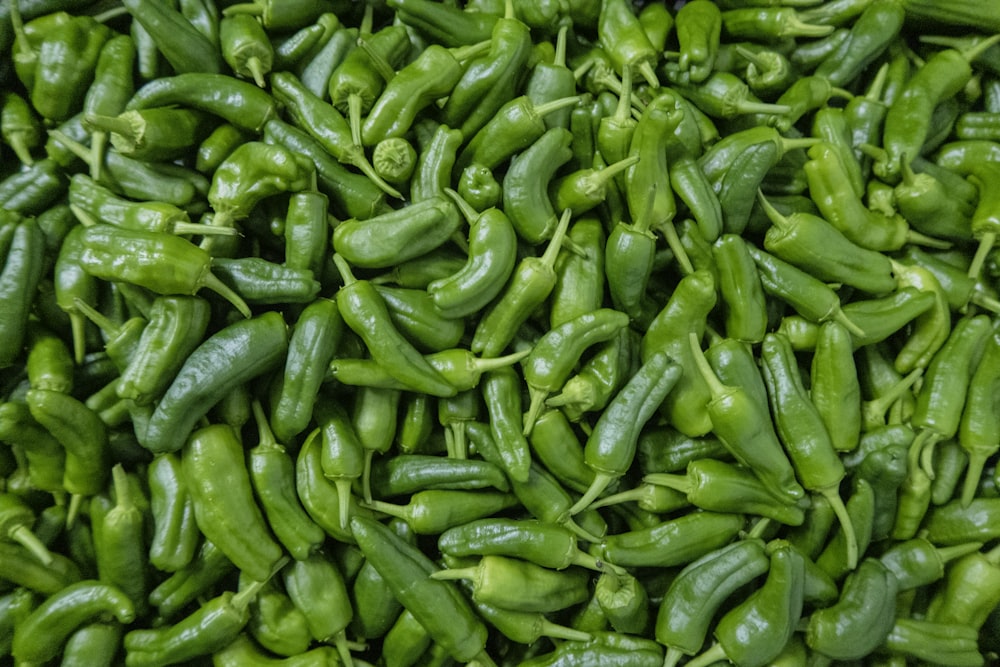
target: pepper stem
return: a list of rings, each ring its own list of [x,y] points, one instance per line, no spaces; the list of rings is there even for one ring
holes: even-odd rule
[[[203,286],[215,292],[221,296],[234,306],[245,318],[250,318],[252,314],[246,302],[232,289],[224,283],[215,275],[210,272],[205,275],[203,282]]]
[[[406,520],[410,518],[405,506],[400,505],[379,500],[366,500],[361,504],[367,508],[399,519]]]
[[[54,559],[51,553],[48,549],[28,527],[24,525],[20,525],[8,531],[7,537],[11,540],[16,542],[27,549],[36,559],[44,565],[48,566],[52,563]]]
[[[704,652],[694,657],[693,659],[686,663],[686,667],[707,667],[718,662],[729,662],[728,657],[721,645],[717,642]]]
[[[488,52],[491,46],[491,40],[482,40],[484,41],[469,45],[451,48],[449,51],[454,59],[460,63],[484,54]]]
[[[87,319],[79,312],[73,311],[68,314],[69,316],[73,342],[74,359],[78,365],[82,365],[86,355],[86,327]]]
[[[462,580],[466,579],[473,580],[477,577],[478,570],[478,566],[473,566],[462,568],[451,568],[439,570],[431,573],[430,578],[438,580]]]
[[[570,530],[582,540],[595,544],[601,542],[601,538],[591,533],[577,523],[571,518],[560,519],[559,523]]]
[[[362,496],[366,504],[373,504],[371,488],[371,473],[372,463],[375,451],[371,449],[365,449],[365,457],[362,472]],[[396,516],[400,518],[406,518],[397,514]]]
[[[362,146],[361,129],[362,103],[363,101],[360,95],[356,93],[350,93],[348,96],[348,117],[353,145],[360,151]]]
[[[484,648],[484,650],[478,653],[469,664],[472,665],[480,665],[483,667],[497,667],[496,663],[492,660]]]
[[[575,105],[580,101],[581,96],[575,95],[555,99],[538,105],[534,105],[534,113],[541,117],[545,116],[556,111]]]
[[[565,626],[557,624],[543,617],[538,627],[541,635],[548,637],[573,641],[586,642],[591,640],[593,636],[588,633]]]
[[[33,165],[34,161],[27,143],[23,132],[13,132],[7,137],[7,142],[13,150],[18,160],[28,165]]]
[[[784,22],[783,31],[786,37],[823,37],[832,33],[835,29],[835,25],[830,25],[812,24],[804,22],[800,18],[793,16]]]
[[[581,178],[583,191],[589,195],[597,192],[606,186],[606,184],[618,175],[637,163],[640,159],[639,155],[631,155],[603,168],[595,170],[585,175]]]
[[[666,473],[651,473],[644,476],[641,480],[645,483],[670,488],[686,495],[690,493],[692,489],[692,482],[686,475]]]
[[[92,130],[98,130],[118,135],[133,145],[139,143],[142,133],[136,124],[121,116],[112,116],[88,113],[84,117],[84,125]]]
[[[954,545],[943,547],[936,547],[937,554],[943,563],[946,563],[966,555],[979,551],[984,544],[980,542],[970,542],[970,543]]]
[[[453,200],[467,222],[471,224],[479,217],[480,213],[475,209],[456,191],[449,187],[444,187],[443,192]]]
[[[993,231],[986,231],[980,236],[978,248],[969,267],[967,275],[974,280],[978,280],[983,266],[997,239],[997,232]]]
[[[640,487],[636,487],[603,497],[591,503],[590,508],[595,509],[627,502],[638,501],[645,497],[645,491]]]
[[[734,103],[733,107],[737,114],[765,114],[782,115],[791,112],[791,107],[787,105],[762,102],[747,100],[739,100]]]
[[[98,182],[101,177],[102,170],[108,139],[108,133],[101,131],[96,131],[91,133],[91,143],[90,158],[87,162],[89,166],[89,172],[92,179]]]
[[[538,389],[529,385],[528,389],[530,398],[529,403],[529,407],[523,418],[523,426],[522,435],[529,436],[537,419],[545,405],[545,401],[549,394],[548,390]]]
[[[644,61],[638,64],[638,69],[643,78],[644,78],[651,88],[656,89],[660,88],[660,84],[654,68],[651,62],[647,61]]]
[[[357,281],[347,261],[338,253],[334,253],[332,259],[336,267],[345,286],[349,286]]]
[[[470,362],[476,372],[482,373],[493,370],[513,365],[530,354],[531,349],[529,348],[498,357],[480,358],[482,357],[471,357]]]
[[[833,311],[829,315],[828,319],[836,321],[846,327],[849,332],[858,337],[862,337],[866,335],[865,331],[858,325],[851,320],[842,310],[839,305],[834,307]]]
[[[969,455],[965,478],[960,497],[961,506],[964,508],[969,506],[977,492],[985,464],[991,454],[977,451],[972,451]]]
[[[348,478],[338,478],[333,480],[336,488],[338,500],[338,513],[340,526],[342,530],[347,530],[350,522],[350,499],[352,480]]]
[[[233,595],[229,603],[231,607],[241,612],[246,609],[272,577],[282,569],[291,559],[287,556],[283,556],[272,568],[268,576],[262,581],[252,581],[244,588]]]
[[[817,490],[829,503],[841,526],[845,539],[847,567],[852,570],[857,566],[859,550],[856,533],[852,520],[838,491],[836,486]]]
[[[234,227],[225,226],[225,227],[200,223],[184,222],[173,223],[172,233],[179,235],[225,236],[234,236],[239,234],[238,230]]]
[[[711,367],[701,347],[700,339],[697,333],[690,331],[688,336],[695,363],[702,377],[708,385],[713,400],[719,400],[727,394],[731,393],[731,388],[722,383]]]
[[[264,12],[264,8],[261,4],[254,2],[248,3],[241,3],[229,6],[222,10],[222,15],[227,16],[236,15],[240,14],[258,17],[262,16]]]
[[[445,432],[448,455],[453,458],[460,459],[467,459],[467,453],[466,431],[464,422],[456,422],[449,425],[449,427]]]
[[[402,195],[393,186],[388,183],[379,175],[370,162],[361,148],[359,143],[355,143],[353,147],[347,151],[346,161],[357,168],[385,193],[397,199],[403,199]],[[360,110],[357,122],[351,121],[351,125],[352,141],[360,142]]]
[[[541,261],[545,266],[553,267],[561,246],[565,238],[572,213],[571,209],[565,209],[562,213],[556,228],[550,241],[546,249],[541,257]]]
[[[276,447],[280,447],[275,438],[267,417],[259,400],[256,398],[252,400],[251,407],[258,429],[259,440],[258,445],[267,448]]]
[[[760,203],[762,208],[770,221],[775,225],[779,227],[787,227],[789,223],[789,219],[778,211],[767,199],[761,190],[758,189],[758,200]]]
[[[132,506],[131,492],[126,473],[122,466],[119,462],[112,469],[113,487],[117,506],[126,508]]]
[[[677,234],[675,226],[671,220],[659,226],[658,229],[663,235],[670,249],[684,274],[689,275],[696,271]]]
[[[957,49],[964,59],[971,63],[991,47],[1000,42],[1000,34],[996,34],[977,42],[965,49]]]
[[[70,203],[69,206],[74,215],[84,227],[91,227],[96,225],[97,221],[76,204]]]
[[[73,302],[76,309],[99,328],[107,335],[111,337],[116,336],[120,329],[120,326],[98,311],[79,297],[74,297]]]
[[[250,73],[255,83],[261,88],[266,88],[266,82],[264,67],[259,57],[255,56],[251,56],[244,64],[246,68]]]
[[[952,243],[947,241],[928,236],[916,231],[909,229],[906,235],[906,242],[932,248],[945,250],[951,248]]]
[[[673,647],[667,647],[663,667],[676,667],[684,655],[681,651]]]
[[[80,511],[84,498],[81,494],[71,494],[67,511],[66,527],[71,528],[75,523],[76,518]]]
[[[592,482],[584,494],[568,511],[568,515],[572,516],[588,508],[605,490],[618,476],[611,475],[603,472],[597,472]]]
[[[61,144],[77,157],[83,161],[89,164],[92,158],[90,150],[80,143],[71,138],[61,131],[57,129],[50,129],[48,132],[49,136],[57,141]]]

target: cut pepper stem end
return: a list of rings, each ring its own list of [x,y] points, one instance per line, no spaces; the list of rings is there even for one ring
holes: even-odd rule
[[[28,527],[23,525],[12,529],[8,534],[8,538],[24,547],[40,562],[47,567],[52,563],[54,559],[51,553],[48,549]]]

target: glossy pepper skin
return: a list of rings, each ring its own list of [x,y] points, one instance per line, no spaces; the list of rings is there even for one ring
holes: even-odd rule
[[[270,311],[259,316],[229,325],[204,341],[190,354],[153,411],[143,433],[137,434],[142,445],[154,453],[179,451],[197,422],[216,403],[234,387],[277,366],[287,352],[288,339],[287,328],[279,313]]]
[[[838,601],[832,606],[813,612],[809,617],[806,635],[806,644],[812,649],[830,658],[847,660],[860,655],[865,655],[883,642],[891,630],[895,619],[896,597],[898,585],[894,576],[883,564],[872,558],[866,558],[859,563],[858,567],[844,583]]]
[[[694,655],[701,649],[709,632],[711,620],[717,608],[738,588],[768,571],[769,564],[763,541],[756,539],[744,539],[719,548],[686,565],[669,587],[660,606],[656,621],[655,632],[656,640],[667,647],[667,664],[677,664],[682,655]]]
[[[121,623],[126,624],[135,619],[135,612],[130,599],[116,587],[93,580],[85,580],[71,584],[51,595],[30,614],[23,621],[15,630],[12,653],[20,661],[43,662],[58,656],[60,649],[71,633],[83,624],[104,614],[112,615]]]
[[[435,640],[445,646],[458,660],[470,660],[484,652],[487,632],[485,626],[477,619],[466,601],[452,583],[434,580],[430,575],[439,569],[423,553],[397,536],[387,527],[377,521],[356,516],[351,519],[351,530],[361,549],[402,603],[421,623]]]

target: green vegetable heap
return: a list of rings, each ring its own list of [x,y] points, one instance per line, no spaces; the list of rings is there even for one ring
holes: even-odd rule
[[[474,665],[673,667],[1000,665],[1000,1],[968,0],[0,0],[0,664],[165,666]]]

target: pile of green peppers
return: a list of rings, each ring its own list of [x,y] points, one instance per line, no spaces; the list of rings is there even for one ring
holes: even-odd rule
[[[450,0],[3,0],[0,16],[0,663],[22,665],[357,665],[878,666],[999,664],[1000,624],[1000,3],[980,0]]]

